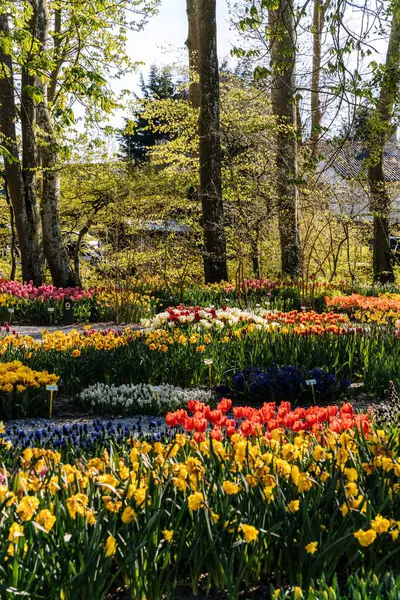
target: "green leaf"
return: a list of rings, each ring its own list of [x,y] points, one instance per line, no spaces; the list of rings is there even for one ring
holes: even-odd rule
[[[265,79],[271,75],[272,71],[266,67],[261,66],[257,66],[254,71],[254,80],[259,81],[257,80]]]

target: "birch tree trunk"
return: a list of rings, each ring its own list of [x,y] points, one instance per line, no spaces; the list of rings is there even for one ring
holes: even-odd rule
[[[399,13],[395,10],[392,17],[391,28],[383,76],[377,109],[370,122],[370,128],[368,172],[371,211],[373,215],[374,234],[373,251],[373,263],[374,281],[381,283],[394,282],[394,276],[391,258],[390,239],[390,221],[391,201],[385,180],[383,159],[385,144],[393,132],[392,119],[394,106],[400,87],[400,24]]]
[[[43,249],[51,274],[54,285],[61,287],[75,286],[76,281],[74,274],[69,264],[67,253],[65,249],[62,237],[59,215],[60,191],[60,173],[58,161],[58,151],[57,142],[52,125],[51,116],[48,104],[48,85],[46,80],[37,82],[43,97],[37,108],[37,118],[42,137],[40,149],[42,172],[42,185],[41,214],[43,237]],[[41,44],[41,52],[46,52],[49,36],[49,17],[47,0],[36,0],[38,8],[38,19],[37,38]]]
[[[198,29],[197,6],[197,0],[186,0],[188,27],[188,36],[185,44],[188,48],[189,60],[189,100],[194,108],[200,108],[200,88],[199,75],[198,54],[199,50]]]
[[[277,8],[269,11],[269,29],[271,64],[273,78],[272,101],[273,113],[276,117],[278,127],[276,160],[279,231],[281,251],[281,264],[283,274],[293,277],[299,275],[301,268],[300,236],[298,220],[297,157],[295,79],[296,36],[293,12],[294,10],[293,0],[280,0]]]
[[[41,249],[40,223],[36,195],[35,145],[34,138],[35,111],[33,101],[26,91],[26,86],[31,82],[27,70],[23,66],[21,88],[21,117],[23,157],[22,168],[19,156],[15,123],[17,119],[12,58],[4,50],[5,46],[0,45],[0,132],[1,142],[13,159],[4,158],[4,165],[10,198],[14,214],[21,259],[22,276],[24,281],[32,281],[36,285],[40,285],[43,280],[43,257]],[[7,14],[3,12],[0,16],[0,33],[6,38],[10,34]],[[31,18],[31,26],[34,26],[35,14]]]
[[[198,0],[197,11],[198,15],[199,54],[198,54],[200,81],[199,153],[200,163],[200,197],[202,204],[202,211],[205,247],[204,266],[206,283],[218,282],[227,279],[226,241],[224,223],[224,214],[222,198],[221,165],[219,78],[216,33],[216,0]]]

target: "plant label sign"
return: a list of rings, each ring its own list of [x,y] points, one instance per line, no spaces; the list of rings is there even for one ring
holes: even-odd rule
[[[64,306],[63,321],[64,325],[72,325],[74,320],[74,318],[73,301],[71,300],[66,298],[64,301]]]
[[[55,311],[54,307],[48,307],[48,309],[47,309],[49,313],[53,313]]]
[[[305,380],[306,385],[311,386],[312,386],[316,385],[317,381],[315,379]]]
[[[151,388],[155,395],[157,399],[158,401],[160,397],[161,388],[158,386],[152,386],[152,388]]]
[[[46,390],[50,392],[50,400],[49,415],[50,420],[52,416],[53,404],[53,399],[54,391],[55,393],[58,389],[58,386],[55,384],[51,385],[46,385]]]

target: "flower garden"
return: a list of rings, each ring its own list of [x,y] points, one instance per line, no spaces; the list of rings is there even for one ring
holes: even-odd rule
[[[141,281],[114,304],[115,290],[36,288],[3,281],[0,296],[5,324],[0,333],[0,412],[4,423],[0,433],[0,597],[110,599],[283,598],[399,598],[400,589],[400,446],[398,433],[400,373],[400,296],[396,289],[364,290],[337,284],[303,286],[287,282],[249,281],[237,289],[227,284],[192,287],[183,299],[164,289],[158,280]],[[75,327],[71,330],[46,331],[49,306],[53,324],[61,322],[65,298],[74,302]],[[48,418],[66,400],[86,417],[68,422]],[[124,306],[127,327],[111,325],[99,331],[93,318],[116,322],[116,306]],[[24,322],[44,323],[40,338],[14,331]]]

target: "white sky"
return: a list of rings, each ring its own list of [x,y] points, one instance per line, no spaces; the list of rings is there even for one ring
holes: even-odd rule
[[[186,0],[162,0],[158,13],[150,18],[147,24],[142,31],[128,33],[127,51],[131,59],[136,62],[143,62],[136,71],[118,80],[113,80],[112,84],[115,91],[126,89],[140,94],[139,81],[141,72],[146,79],[150,65],[154,63],[159,66],[176,64],[181,65],[187,63],[187,51],[185,45],[187,34]],[[225,58],[229,58],[231,49],[233,45],[243,44],[243,40],[238,43],[238,34],[231,25],[227,0],[217,0],[217,42],[220,61]],[[117,127],[122,127],[124,122],[123,116],[127,116],[126,110],[118,110],[111,118],[111,124]],[[376,45],[381,46],[383,39]]]
[[[151,17],[141,32],[131,32],[128,37],[127,50],[128,55],[133,61],[145,63],[143,65],[139,65],[137,71],[112,82],[115,91],[125,89],[140,94],[139,82],[141,72],[147,78],[148,71],[151,64],[162,65],[185,64],[188,59],[185,44],[187,37],[187,27],[186,0],[161,0],[161,5],[157,14]],[[219,59],[229,58],[231,49],[237,39],[235,32],[229,22],[228,6],[226,0],[217,0],[217,42]],[[126,111],[117,111],[111,119],[112,126],[120,127],[124,124],[123,117],[126,116]]]
[[[161,0],[161,5],[158,13],[150,19],[143,31],[131,35],[128,44],[128,53],[133,60],[146,62],[147,67],[153,63],[160,64],[170,64],[184,55],[187,33],[186,0]],[[230,30],[228,8],[226,0],[217,0],[217,16],[218,52],[221,59],[228,55],[235,39],[235,32]]]
[[[189,61],[185,44],[187,37],[187,27],[186,0],[162,0],[158,12],[150,18],[142,31],[138,32],[128,32],[127,53],[132,61],[145,63],[138,66],[136,70],[123,77],[111,80],[110,84],[116,94],[124,90],[132,90],[132,98],[134,93],[141,95],[140,84],[140,77],[142,73],[146,81],[150,65],[155,64],[159,66],[166,65],[172,65],[183,66]],[[217,43],[219,59],[229,58],[232,46],[238,43],[238,35],[230,23],[227,0],[217,0]],[[128,108],[119,108],[109,118],[108,124],[116,128],[122,128],[129,113]],[[93,135],[98,136],[106,143],[110,155],[118,151],[118,144],[113,136],[104,135],[96,129]],[[84,129],[84,108],[76,104],[74,108],[75,116],[78,120],[76,130],[82,133]]]

